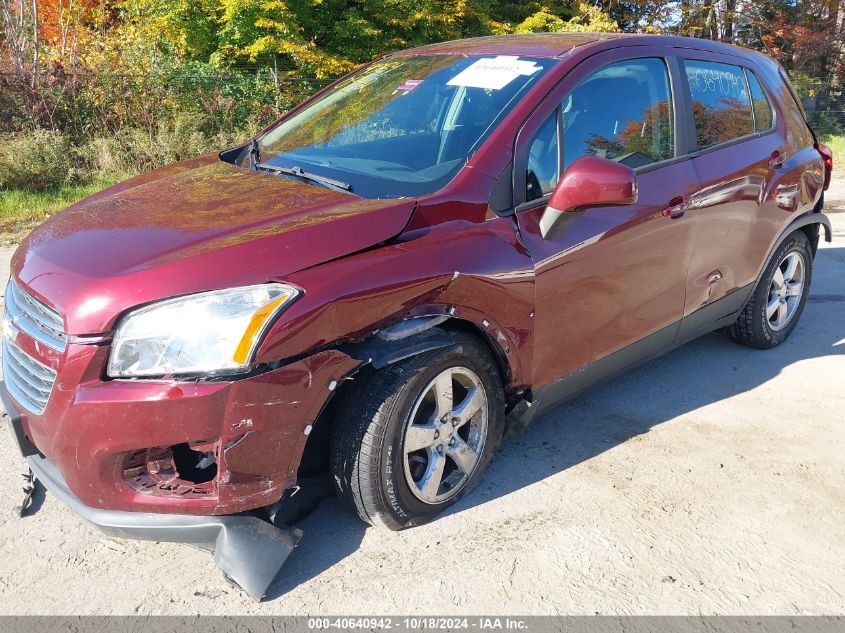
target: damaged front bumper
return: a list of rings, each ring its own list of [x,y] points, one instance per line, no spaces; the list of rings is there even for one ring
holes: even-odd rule
[[[266,521],[248,514],[217,516],[205,516],[113,511],[91,508],[82,503],[69,489],[57,468],[47,459],[39,455],[29,455],[27,460],[32,471],[44,487],[81,516],[109,535],[137,539],[191,544],[212,552],[215,562],[225,575],[255,599],[262,599],[273,580],[302,536],[300,529],[281,529]]]
[[[0,397],[18,409],[23,434],[60,472],[69,490],[86,506],[105,510],[207,516],[232,515],[270,505],[281,499],[286,489],[296,486],[300,461],[311,430],[338,383],[360,362],[337,350],[327,350],[236,379],[195,381],[165,380],[104,380],[101,376],[109,351],[104,346],[70,345],[60,366],[53,391],[42,414],[27,411],[0,383]]]
[[[0,404],[8,415],[14,442],[43,486],[91,523],[112,536],[191,544],[210,551],[222,572],[253,598],[261,599],[301,537],[301,530],[281,528],[249,511],[276,503],[297,481],[297,468],[311,428],[335,387],[360,362],[336,350],[327,350],[247,378],[229,382],[181,383],[174,381],[99,381],[99,368],[106,352],[101,348],[77,349],[77,356],[65,361],[63,373],[43,416],[20,410],[0,379]],[[127,455],[142,447],[167,445],[214,437],[217,476],[205,484],[208,494],[191,496],[167,480],[154,488],[135,489],[127,478]]]

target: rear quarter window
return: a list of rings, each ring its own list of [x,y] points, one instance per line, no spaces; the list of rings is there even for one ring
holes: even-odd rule
[[[740,66],[698,60],[684,60],[684,67],[690,90],[696,131],[698,148],[707,148],[755,133],[750,99],[743,70]]]
[[[807,117],[800,98],[783,69],[779,68],[780,85],[779,90],[779,102],[783,108],[788,142],[798,146],[808,146],[813,144],[815,140],[807,122]]]
[[[752,100],[756,132],[760,132],[768,130],[772,127],[774,120],[772,107],[765,92],[752,70],[746,70]]]

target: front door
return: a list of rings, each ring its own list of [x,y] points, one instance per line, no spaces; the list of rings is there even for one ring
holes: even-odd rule
[[[672,92],[675,63],[669,53],[631,59],[624,49],[595,56],[578,66],[531,118],[520,133],[516,148],[515,197],[521,195],[524,201],[517,208],[517,221],[523,242],[535,261],[536,291],[534,384],[542,387],[644,339],[643,351],[658,351],[672,344],[682,318],[692,235],[683,215],[686,201],[700,188],[690,160],[680,157]],[[632,166],[638,174],[639,198],[634,205],[597,207],[565,215],[564,226],[551,240],[542,238],[538,226],[549,195],[561,172],[578,157],[589,153]]]

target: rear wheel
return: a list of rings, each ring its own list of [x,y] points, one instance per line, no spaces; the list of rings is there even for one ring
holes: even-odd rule
[[[763,349],[774,347],[787,339],[796,326],[805,305],[810,286],[813,257],[809,241],[803,231],[796,231],[787,238],[774,254],[766,268],[758,286],[737,320],[730,328],[729,333],[737,341],[748,346]]]
[[[426,522],[454,503],[477,485],[500,441],[504,424],[504,406],[500,374],[487,349],[474,337],[456,333],[454,345],[410,358],[373,373],[356,393],[350,394],[345,416],[336,421],[332,441],[332,472],[338,493],[363,521],[397,530]]]

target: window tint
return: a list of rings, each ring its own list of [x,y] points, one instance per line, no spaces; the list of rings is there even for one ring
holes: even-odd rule
[[[526,176],[526,201],[537,199],[551,192],[554,188],[559,177],[558,162],[558,146],[557,113],[556,110],[543,124],[530,143],[527,161]]]
[[[761,85],[752,71],[746,70],[747,77],[750,89],[755,119],[755,127],[758,132],[767,130],[771,128],[773,123],[773,112],[769,101]]]
[[[712,62],[685,60],[684,65],[691,92],[694,118],[696,129],[697,143],[700,148],[705,148],[753,133],[754,129],[750,102],[743,71],[740,67]]]
[[[592,155],[615,160],[633,168],[674,157],[674,141],[672,107],[667,69],[663,61],[655,58],[621,61],[607,66],[583,79],[563,101],[563,121],[564,169],[580,156]]]

